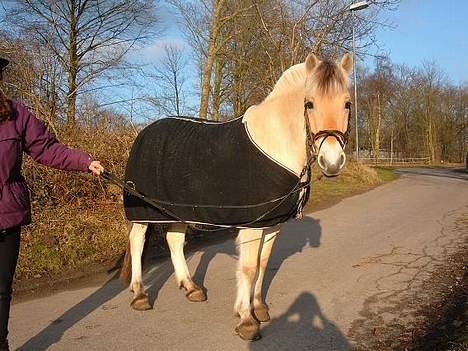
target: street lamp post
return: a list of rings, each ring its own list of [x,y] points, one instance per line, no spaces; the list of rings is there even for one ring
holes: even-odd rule
[[[350,5],[349,9],[352,15],[352,36],[353,58],[353,62],[354,84],[354,94],[355,116],[355,132],[356,154],[356,160],[359,161],[359,149],[358,126],[358,111],[357,88],[357,82],[356,61],[355,38],[355,12],[367,8],[370,4],[366,1],[359,1],[361,2],[354,3]]]

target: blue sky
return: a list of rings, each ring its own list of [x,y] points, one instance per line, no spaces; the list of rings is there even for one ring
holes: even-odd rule
[[[383,52],[388,54],[393,62],[406,64],[410,66],[418,66],[424,61],[435,61],[454,84],[468,83],[468,0],[402,0],[396,11],[387,11],[381,15],[381,20],[392,24],[392,28],[385,27],[378,29],[377,36],[379,49],[373,48],[370,53],[377,54]],[[177,42],[182,47],[184,41],[178,29],[176,17],[167,5],[159,9],[163,21],[163,25],[166,29],[166,38],[162,41]],[[161,50],[161,41],[159,41],[144,49],[143,54],[144,61],[156,59]],[[366,60],[366,65],[372,65],[372,58]],[[3,6],[7,5],[8,1],[0,0]],[[141,55],[141,52],[134,56]]]
[[[411,67],[418,67],[425,61],[434,61],[454,84],[468,84],[468,11],[468,0],[401,0],[399,7],[394,11],[386,11],[381,14],[381,21],[391,23],[392,27],[382,27],[376,32],[379,48],[371,48],[369,53],[376,54],[387,53],[393,63],[405,64]],[[179,30],[181,25],[173,11],[167,6],[157,9],[163,21],[162,25],[166,30],[165,37],[148,44],[140,50],[131,54],[130,59],[136,61],[148,63],[157,63],[162,56],[162,47],[164,43],[175,43],[180,47],[187,47],[187,53],[191,52]],[[197,103],[198,82],[196,75],[197,69],[188,69],[190,76],[189,81],[191,98],[193,105]],[[138,95],[143,92],[138,90],[129,92],[128,88],[121,91],[112,90],[115,100],[124,99],[126,95],[132,94]],[[373,58],[368,56],[364,65],[372,66]],[[4,5],[8,4],[8,0],[0,0],[0,4]],[[189,54],[188,67],[192,61]]]
[[[425,61],[434,61],[454,84],[468,83],[468,0],[402,0],[396,11],[383,11],[380,20],[391,25],[380,28],[376,34],[379,48],[372,48],[369,53],[376,54],[387,53],[393,63],[405,64],[411,67],[419,66]],[[183,39],[178,29],[176,17],[167,7],[162,10],[163,25],[167,28],[165,41],[176,41],[179,45],[183,45]],[[156,58],[161,46],[156,43],[145,50],[151,57]],[[366,66],[373,66],[373,57],[368,57],[365,61]]]
[[[406,64],[410,66],[418,66],[424,61],[435,61],[454,84],[468,83],[468,0],[402,0],[396,11],[386,11],[380,20],[392,23],[393,28],[380,28],[377,33],[379,49],[372,49],[370,53],[377,54],[383,52],[388,54],[393,62]],[[166,30],[166,38],[162,41],[177,42],[182,47],[184,41],[178,29],[176,17],[168,7],[164,6],[160,11]],[[161,51],[161,40],[144,49],[143,56],[144,61],[156,59]],[[372,65],[372,58],[367,58],[366,65]],[[3,6],[7,5],[8,1],[0,0]],[[140,52],[132,57],[143,54]]]
[[[420,67],[424,61],[434,61],[446,75],[453,84],[468,84],[468,27],[466,18],[468,14],[468,0],[402,0],[396,10],[382,12],[379,21],[392,25],[379,28],[376,35],[379,45],[368,50],[371,55],[386,53],[394,64],[405,64],[411,67]],[[158,40],[147,46],[141,51],[133,56],[143,61],[156,63],[161,56],[163,44],[171,42],[182,48],[187,47],[187,57],[191,58],[190,49],[184,40],[179,28],[182,24],[178,22],[176,14],[165,5],[159,12],[163,21],[162,25],[166,30],[164,38]],[[198,101],[197,68],[187,70],[191,72],[190,83],[190,104],[196,105]],[[364,65],[372,67],[374,62],[373,56],[368,55],[365,60]]]
[[[402,63],[412,66],[419,66],[424,60],[435,61],[454,84],[468,83],[468,0],[402,0],[398,10],[393,12],[386,12],[383,16],[395,25],[395,28],[382,28],[376,33],[382,50],[388,53],[393,63]]]

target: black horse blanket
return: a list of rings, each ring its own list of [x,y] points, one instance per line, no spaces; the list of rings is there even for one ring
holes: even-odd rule
[[[146,203],[137,197],[125,192],[124,201],[126,216],[130,221],[167,223],[182,220],[189,223],[258,228],[268,227],[286,221],[296,215],[301,198],[300,191],[296,191],[282,201],[271,201],[285,196],[298,185],[299,177],[270,158],[257,147],[250,137],[247,129],[241,118],[227,122],[217,123],[185,118],[167,118],[156,121],[142,130],[137,137],[132,148],[126,169],[125,181],[147,197],[156,202],[176,216],[176,218]]]

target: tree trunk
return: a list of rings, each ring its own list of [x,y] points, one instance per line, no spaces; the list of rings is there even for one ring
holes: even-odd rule
[[[431,116],[428,116],[429,121],[428,126],[428,143],[431,159],[432,163],[436,161],[436,155],[434,143],[434,130]]]
[[[221,59],[217,57],[215,65],[215,69],[214,86],[213,91],[212,114],[212,119],[216,121],[220,120],[221,95],[221,90],[223,74],[223,63]]]
[[[70,21],[70,25],[68,53],[69,58],[68,77],[67,107],[67,127],[74,127],[76,122],[76,116],[77,84],[78,64],[77,45],[77,19],[75,15],[76,11],[76,6],[75,1],[71,1],[70,8],[71,6],[70,13],[71,16]]]
[[[221,10],[224,4],[224,0],[219,0],[214,2],[213,14],[210,29],[210,33],[207,54],[206,61],[203,67],[202,74],[202,85],[200,103],[200,112],[199,117],[203,119],[207,119],[211,81],[212,71],[217,49],[216,45],[217,43],[220,27],[220,22]]]
[[[175,108],[177,116],[180,116],[180,98],[178,82],[177,77],[177,73],[174,69],[173,75],[174,83],[175,102]]]
[[[375,134],[375,150],[376,158],[380,157],[379,156],[380,148],[380,134],[382,115],[381,108],[380,95],[378,92],[377,97],[377,120]]]
[[[393,127],[392,125],[391,134],[390,151],[390,164],[394,163],[393,162],[393,152],[394,154],[393,148],[393,144],[394,136]]]

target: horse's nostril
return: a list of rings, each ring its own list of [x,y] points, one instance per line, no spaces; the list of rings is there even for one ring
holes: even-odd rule
[[[323,155],[319,155],[318,158],[318,162],[319,166],[323,169],[327,167],[326,166],[325,164]]]
[[[339,160],[340,168],[343,167],[346,161],[346,157],[344,153],[342,153]]]

